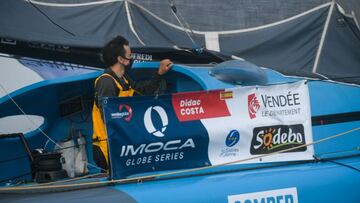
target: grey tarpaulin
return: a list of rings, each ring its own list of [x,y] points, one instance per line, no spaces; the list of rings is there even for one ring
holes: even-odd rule
[[[340,0],[336,2],[325,0],[255,0],[222,1],[212,0],[104,0],[100,1],[90,0],[15,0],[13,1],[0,1],[0,38],[82,47],[102,47],[106,41],[117,35],[122,35],[129,39],[131,46],[136,47],[148,46],[167,47],[193,47],[197,45],[210,49],[227,53],[246,59],[262,66],[272,68],[291,75],[323,75],[337,80],[360,83],[360,36],[359,32],[360,2],[356,0]],[[174,3],[177,9],[177,13],[186,29],[191,27],[192,31],[191,36],[195,39],[196,45],[191,42],[171,10],[170,3]]]

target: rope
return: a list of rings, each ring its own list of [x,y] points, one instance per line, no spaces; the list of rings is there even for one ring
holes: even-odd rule
[[[47,136],[47,139],[54,143],[54,144],[60,148],[61,148],[60,145],[59,145],[49,136],[34,122],[29,117],[24,111],[10,95],[7,91],[0,82],[0,87],[11,100],[22,113],[27,119],[29,121],[33,124],[36,129],[40,131],[42,135],[43,134],[46,138]]]
[[[72,36],[76,36],[75,34],[69,31],[57,23],[51,18],[43,11],[38,7],[34,4],[32,4],[34,3],[30,0],[27,1],[41,14],[53,24],[65,32],[71,35]]]
[[[360,169],[358,169],[352,166],[338,162],[333,160],[322,158],[315,156],[313,156],[316,161],[330,162],[337,165],[343,166],[349,168],[358,172],[360,172]]]
[[[47,189],[66,188],[82,186],[99,186],[113,184],[117,184],[134,181],[144,180],[155,179],[160,177],[172,175],[177,175],[192,172],[196,172],[200,171],[219,167],[233,164],[247,161],[266,157],[271,156],[282,153],[291,151],[296,149],[305,147],[317,144],[328,141],[347,134],[360,130],[360,126],[347,131],[333,135],[329,137],[325,138],[306,144],[301,145],[294,147],[267,154],[257,156],[224,163],[211,166],[207,166],[191,169],[187,169],[178,171],[168,172],[152,175],[148,175],[137,177],[120,179],[118,180],[97,181],[91,182],[81,183],[62,185],[38,186],[26,186],[28,187],[20,186],[16,187],[0,188],[0,192],[9,191],[29,190],[34,189]]]
[[[6,89],[5,89],[1,83],[0,82],[0,87],[11,100],[22,113],[36,128],[38,130],[49,140],[54,144],[60,149],[62,149],[62,147],[57,143],[49,136],[38,126],[34,123],[24,111],[10,95]],[[102,168],[92,164],[88,162],[87,163],[88,165],[98,169],[102,171],[107,172],[106,170]]]
[[[35,185],[37,186],[42,186],[54,184],[58,183],[69,182],[83,179],[92,177],[101,175],[106,174],[108,173],[97,173],[95,174],[91,174],[79,177],[63,180],[54,181],[45,183],[37,184]],[[25,187],[33,187],[34,185],[28,185],[26,186],[22,186]]]
[[[179,15],[178,17],[177,10],[177,9],[174,2],[172,0],[168,0],[168,2],[170,6],[171,10],[175,17],[178,22],[183,29],[186,34],[192,43],[194,49],[195,48],[197,49],[201,46],[198,46],[198,45],[194,39],[194,34],[192,30],[180,13],[179,11]],[[187,28],[190,32],[189,34],[187,30]],[[181,21],[179,17],[179,16],[181,17]],[[184,24],[181,22],[182,20],[184,23]],[[186,25],[187,27],[184,26]]]

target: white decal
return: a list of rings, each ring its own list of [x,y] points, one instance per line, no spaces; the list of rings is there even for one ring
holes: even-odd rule
[[[158,106],[154,106],[156,107],[149,107],[146,111],[144,117],[144,124],[147,131],[157,137],[164,137],[164,131],[166,130],[168,123],[168,117],[165,111],[162,107]],[[153,108],[154,109],[156,113],[157,112],[161,119],[162,127],[160,130],[155,129],[151,116]]]
[[[297,190],[294,186],[293,188],[287,188],[275,190],[271,190],[258,192],[233,195],[228,196],[228,203],[256,203],[254,202],[261,203],[298,203],[298,199]]]

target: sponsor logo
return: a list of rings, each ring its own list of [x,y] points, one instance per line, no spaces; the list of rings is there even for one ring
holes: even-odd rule
[[[204,109],[201,105],[201,100],[199,99],[185,99],[180,101],[180,113],[182,116],[189,115],[187,116],[191,115],[204,114]]]
[[[231,130],[226,138],[225,143],[227,147],[231,147],[235,145],[239,142],[240,138],[240,135],[238,131],[236,130],[232,130],[232,132]]]
[[[225,92],[220,92],[220,99],[223,100],[228,99],[232,99],[233,97],[233,92],[231,91],[223,91]]]
[[[120,157],[133,156],[135,156],[150,153],[155,153],[161,151],[169,151],[180,150],[184,148],[195,148],[194,140],[190,138],[185,141],[179,139],[177,140],[172,140],[165,142],[155,142],[147,144],[141,144],[137,147],[133,145],[123,145],[121,151]]]
[[[119,119],[119,118],[124,120],[128,122],[131,120],[133,113],[132,108],[128,105],[120,104],[118,110],[119,108],[119,112],[111,113],[111,118],[114,119]]]
[[[221,149],[220,157],[227,157],[236,156],[237,154],[240,150],[234,146],[240,141],[240,133],[236,130],[231,130],[227,136],[225,140],[225,147]]]
[[[157,137],[164,137],[164,134],[163,134],[167,127],[168,123],[168,117],[165,111],[162,107],[158,106],[154,106],[156,107],[149,107],[146,111],[144,117],[144,124],[147,131],[151,134]],[[152,118],[152,112],[156,112],[160,117],[161,121],[161,125],[160,129],[156,129],[154,126]]]
[[[287,188],[275,190],[261,191],[262,192],[247,193],[235,195],[232,195],[228,196],[228,203],[298,203],[298,197],[297,190],[294,186],[293,188]]]
[[[180,160],[184,158],[185,154],[184,150],[189,149],[195,148],[195,144],[192,138],[186,139],[181,139],[153,142],[149,143],[145,143],[137,145],[123,145],[121,148],[120,157],[131,157],[125,160],[126,166],[133,166],[146,164],[150,164],[158,162],[164,162],[169,161]],[[145,112],[144,117],[144,125],[147,132],[152,135],[156,137],[161,138],[165,137],[164,131],[166,131],[168,124],[168,117],[164,109],[160,106],[153,106],[148,108]],[[157,115],[160,119],[161,127],[155,128],[154,122],[152,117]]]
[[[259,101],[258,101],[255,93],[248,95],[248,109],[249,117],[252,119],[256,118],[256,114],[259,109],[260,109],[260,105]]]
[[[31,43],[28,43],[29,47],[34,48],[48,50],[55,51],[66,52],[66,53],[70,52],[70,47],[68,46],[61,45],[49,44],[33,42],[29,42]]]
[[[149,54],[134,53],[133,52],[131,57],[134,61],[134,63],[147,62],[151,61],[153,60],[153,56]]]
[[[248,111],[250,119],[255,119],[260,114],[261,117],[268,117],[287,116],[291,116],[300,114],[300,109],[301,111],[300,104],[301,106],[300,97],[300,93],[293,93],[290,91],[285,95],[281,94],[275,95],[271,94],[262,94],[256,95],[255,93],[248,95]]]
[[[191,148],[195,148],[195,145],[192,139],[188,139],[184,142],[181,140],[172,140],[165,142],[157,142],[146,144],[142,144],[137,147],[133,146],[134,145],[122,146],[121,154],[121,157],[130,155],[133,156],[140,155],[144,153],[151,153],[158,152],[162,150],[167,151],[177,150],[189,147]]]
[[[304,129],[303,125],[299,124],[297,125],[281,125],[262,127],[254,128],[253,133],[253,137],[251,143],[250,152],[252,155],[261,154],[266,154],[286,149],[306,144],[305,140]],[[306,151],[307,147],[301,147],[288,152],[299,152]]]
[[[270,95],[262,94],[261,97],[264,107],[267,108],[285,107],[290,106],[296,106],[300,105],[300,98],[299,93],[292,93],[290,92],[286,95]]]
[[[177,117],[180,122],[196,120],[219,117],[230,116],[230,113],[224,100],[221,100],[219,96],[221,91],[211,91],[207,92],[203,92],[183,93],[176,94],[172,96],[172,104]]]

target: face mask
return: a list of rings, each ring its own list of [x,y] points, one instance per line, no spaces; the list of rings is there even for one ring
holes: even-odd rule
[[[129,64],[128,65],[124,65],[125,69],[126,72],[130,70],[132,67],[132,65],[134,61],[131,57],[131,59],[129,59]]]

